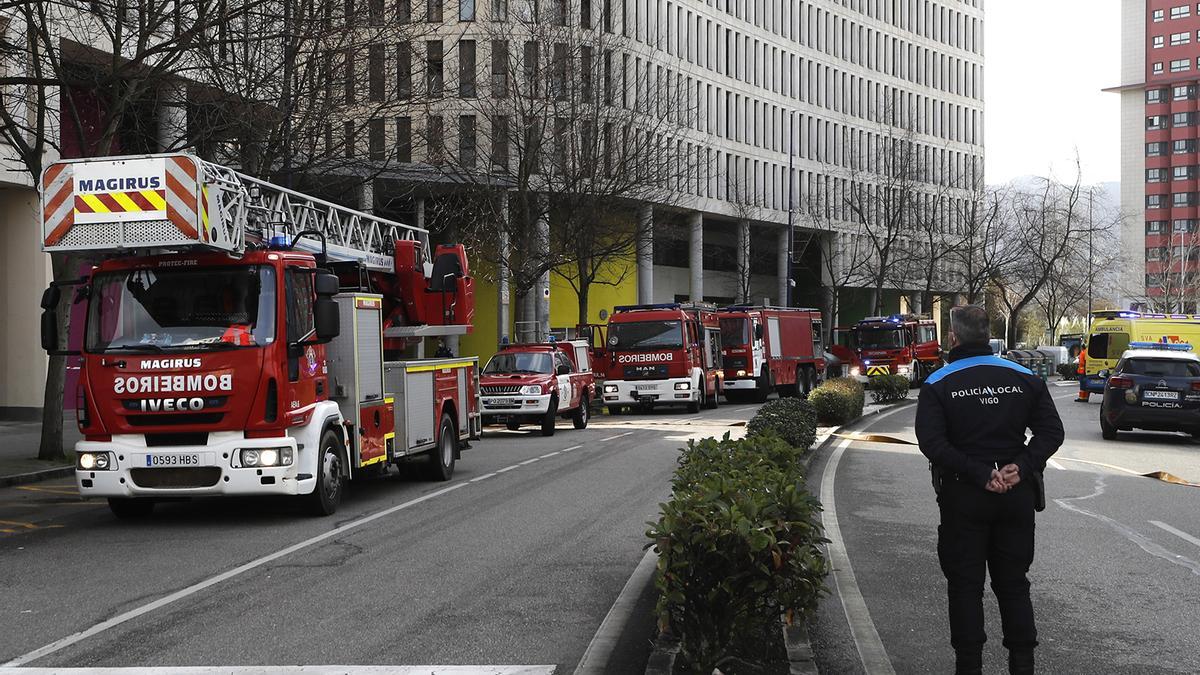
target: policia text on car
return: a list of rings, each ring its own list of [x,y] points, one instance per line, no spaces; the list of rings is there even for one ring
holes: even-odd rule
[[[988,321],[985,311],[976,305],[952,309],[949,364],[929,377],[919,396],[915,427],[921,450],[930,461],[940,512],[937,553],[948,584],[949,620],[957,673],[982,673],[982,648],[986,638],[982,600],[986,569],[999,605],[1005,645],[1009,650],[1009,673],[1033,673],[1037,637],[1027,575],[1034,553],[1034,511],[1044,509],[1042,473],[1046,462],[1064,441],[1064,428],[1045,383],[1025,368],[993,355],[988,345]],[[1026,443],[1026,429],[1032,430],[1033,437]]]

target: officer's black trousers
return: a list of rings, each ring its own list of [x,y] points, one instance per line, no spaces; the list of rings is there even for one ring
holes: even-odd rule
[[[957,650],[978,649],[986,640],[982,600],[986,569],[990,574],[992,588],[999,604],[1005,646],[1015,650],[1031,649],[1037,645],[1036,631],[1027,575],[1034,556],[1034,494],[1030,485],[1024,480],[1005,494],[995,494],[948,476],[938,498],[942,520],[938,530],[938,553],[941,566],[948,583],[948,603],[952,646]]]

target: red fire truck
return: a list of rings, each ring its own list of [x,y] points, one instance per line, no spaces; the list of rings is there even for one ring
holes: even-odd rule
[[[723,389],[721,330],[716,307],[708,304],[670,304],[616,306],[607,326],[607,345],[603,357],[609,365],[603,388],[603,399],[610,414],[619,414],[634,406],[647,411],[657,405],[685,405],[690,413],[698,412],[702,408],[716,408]]]
[[[522,423],[538,423],[543,436],[553,435],[558,417],[569,417],[577,430],[586,428],[590,418],[592,401],[596,393],[590,358],[590,346],[583,340],[561,342],[505,345],[490,359],[481,376],[482,401],[485,425],[502,419],[509,430],[518,430]]]
[[[762,402],[773,392],[783,395],[807,395],[819,382],[824,374],[825,364],[820,310],[776,307],[733,306],[720,310],[721,337],[724,353],[724,390],[726,398],[732,402],[750,398]]]
[[[42,342],[47,351],[61,355],[61,301],[87,304],[78,391],[78,424],[84,439],[76,445],[76,479],[83,497],[106,497],[117,517],[147,516],[157,499],[219,495],[300,495],[316,514],[332,514],[338,507],[346,480],[375,473],[410,456],[423,455],[429,477],[449,480],[461,449],[481,433],[477,360],[401,358],[400,351],[423,336],[467,333],[474,310],[473,285],[462,246],[438,246],[431,264],[425,263],[424,231],[331,204],[184,154],[61,161],[46,169],[41,184],[45,251],[90,255],[99,261],[82,280],[52,284],[43,297]]]
[[[835,343],[830,350],[849,370],[849,375],[864,382],[874,375],[897,374],[908,377],[914,385],[923,382],[928,375],[943,365],[937,324],[933,319],[912,314],[897,314],[884,317],[869,317],[848,328],[834,328]]]

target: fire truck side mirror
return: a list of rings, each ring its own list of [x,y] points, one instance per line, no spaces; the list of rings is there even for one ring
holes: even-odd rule
[[[57,311],[61,296],[60,289],[56,286],[50,286],[44,291],[41,302],[42,312],[40,330],[41,347],[48,352],[55,352],[59,350],[58,337],[58,328]]]
[[[763,338],[764,333],[762,324],[755,324],[755,339],[758,340],[764,339]]]
[[[340,283],[338,278],[335,274],[321,273],[315,274],[315,291],[318,296],[332,296],[337,294],[340,289]]]
[[[316,338],[318,343],[327,343],[340,335],[339,309],[337,303],[327,296],[319,295],[313,307]]]

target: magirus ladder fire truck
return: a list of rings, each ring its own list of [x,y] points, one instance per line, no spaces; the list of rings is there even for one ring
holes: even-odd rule
[[[76,446],[76,476],[81,496],[106,498],[117,517],[146,516],[157,500],[216,495],[296,495],[317,515],[336,511],[347,480],[378,472],[409,457],[424,454],[427,474],[436,480],[449,480],[461,449],[481,431],[476,358],[404,359],[405,350],[425,337],[468,333],[474,311],[473,284],[462,245],[438,246],[429,259],[426,231],[332,204],[185,154],[61,161],[46,168],[41,183],[45,251],[72,253],[95,262],[80,280],[53,283],[43,296],[42,341],[48,352],[81,356],[77,402],[81,440]],[[70,311],[83,324],[81,350],[64,350],[59,313]]]

